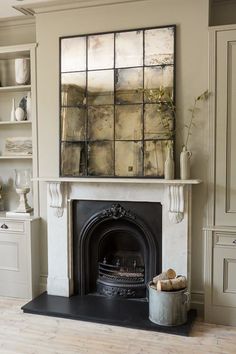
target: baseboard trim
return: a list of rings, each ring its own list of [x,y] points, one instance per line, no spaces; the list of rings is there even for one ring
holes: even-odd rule
[[[192,291],[191,294],[191,299],[190,308],[192,309],[196,309],[197,311],[198,317],[204,318],[204,292],[202,291]]]
[[[41,274],[40,277],[40,282],[39,287],[40,293],[42,293],[46,291],[47,289],[47,275],[43,274]]]

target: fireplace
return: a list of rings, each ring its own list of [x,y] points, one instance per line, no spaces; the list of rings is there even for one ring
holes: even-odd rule
[[[177,274],[185,275],[188,279],[188,287],[191,288],[190,266],[191,262],[191,184],[198,184],[199,180],[187,181],[174,180],[170,181],[153,179],[148,181],[143,179],[70,179],[52,178],[46,179],[48,186],[47,202],[48,234],[48,268],[47,293],[43,294],[23,307],[24,312],[43,314],[142,329],[188,335],[195,313],[189,311],[189,319],[186,325],[174,327],[161,327],[148,320],[148,302],[144,301],[146,294],[143,286],[154,274],[158,273],[163,269],[174,268]],[[128,284],[130,291],[124,286]]]
[[[74,280],[74,292],[79,295],[94,294],[111,297],[134,298],[146,298],[146,284],[153,276],[161,272],[162,262],[162,208],[160,203],[136,202],[75,200],[73,204],[73,258]]]

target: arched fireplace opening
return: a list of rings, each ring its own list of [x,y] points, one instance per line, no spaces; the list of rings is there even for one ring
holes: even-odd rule
[[[74,285],[75,293],[81,295],[94,294],[112,297],[135,298],[146,298],[146,284],[153,276],[161,271],[161,203],[134,202],[81,201],[74,201],[73,205],[74,235],[73,253],[74,267]]]

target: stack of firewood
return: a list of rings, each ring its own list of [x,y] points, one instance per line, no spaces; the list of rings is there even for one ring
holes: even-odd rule
[[[187,281],[186,277],[182,276],[176,276],[176,272],[172,269],[171,268],[154,277],[150,285],[153,288],[159,291],[174,291],[183,289],[187,287]]]

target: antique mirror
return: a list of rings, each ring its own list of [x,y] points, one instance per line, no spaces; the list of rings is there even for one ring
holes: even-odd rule
[[[84,35],[60,38],[60,175],[71,177],[147,177],[163,178],[164,166],[168,146],[173,149],[174,143],[175,94],[174,90],[175,66],[175,26],[163,27]]]

